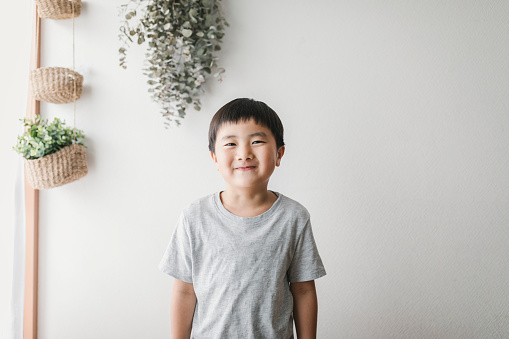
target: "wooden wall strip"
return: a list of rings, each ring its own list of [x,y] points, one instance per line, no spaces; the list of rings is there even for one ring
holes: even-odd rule
[[[25,268],[25,283],[23,337],[25,339],[37,339],[38,302],[38,255],[39,221],[39,191],[32,188],[28,180],[25,168],[25,196],[26,218],[26,245]],[[37,6],[34,1],[34,16],[32,41],[30,63],[30,71],[40,67],[41,27],[41,20],[38,15]],[[26,118],[31,119],[40,114],[40,102],[34,99],[31,94],[31,88],[29,80]]]

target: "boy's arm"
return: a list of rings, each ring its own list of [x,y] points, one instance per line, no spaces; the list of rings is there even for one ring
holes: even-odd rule
[[[175,339],[189,339],[191,334],[192,322],[196,304],[196,296],[194,291],[193,284],[184,282],[175,278],[174,282],[171,301],[171,337]]]
[[[290,285],[290,289],[293,295],[293,299],[294,303],[293,312],[297,334],[297,339],[316,339],[318,306],[316,290],[314,280],[309,281],[292,283]]]

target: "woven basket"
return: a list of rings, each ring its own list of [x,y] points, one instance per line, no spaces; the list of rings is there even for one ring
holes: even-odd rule
[[[34,189],[45,189],[57,187],[79,179],[88,173],[86,154],[85,147],[78,144],[73,144],[63,148],[55,153],[33,160],[24,159],[28,175],[29,181]]]
[[[74,2],[74,17],[80,16],[81,10],[81,0],[70,1],[66,0],[36,0],[38,8],[39,17],[43,18],[56,19],[67,19],[72,18],[73,9],[72,8],[72,2]]]
[[[30,74],[30,78],[33,96],[37,100],[59,104],[72,102],[80,98],[83,90],[83,76],[71,69],[59,67],[46,67],[33,70]],[[74,85],[76,82],[76,93],[74,96]]]

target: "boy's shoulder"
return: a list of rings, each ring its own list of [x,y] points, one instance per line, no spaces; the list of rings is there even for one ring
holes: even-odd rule
[[[220,192],[214,192],[216,193],[209,194],[200,198],[196,199],[187,205],[182,211],[184,215],[190,215],[210,210],[215,209],[215,204],[214,200],[215,196]]]
[[[299,217],[305,218],[309,218],[309,213],[305,206],[302,205],[302,204],[295,200],[278,192],[273,192],[278,196],[278,200],[281,200],[281,202],[284,212],[288,212],[293,214]]]

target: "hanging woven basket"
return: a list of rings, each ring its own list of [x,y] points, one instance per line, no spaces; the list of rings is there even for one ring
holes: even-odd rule
[[[30,74],[30,78],[33,96],[36,100],[59,104],[72,102],[80,98],[83,90],[83,76],[71,69],[59,67],[46,67],[33,70]]]
[[[56,19],[68,19],[73,17],[73,2],[74,4],[74,17],[80,16],[81,10],[81,0],[70,1],[66,0],[36,0],[38,8],[39,17],[43,18]]]
[[[45,189],[57,187],[77,180],[84,176],[88,173],[86,154],[85,147],[78,144],[73,144],[63,148],[55,153],[33,160],[24,159],[30,184],[35,189]]]

